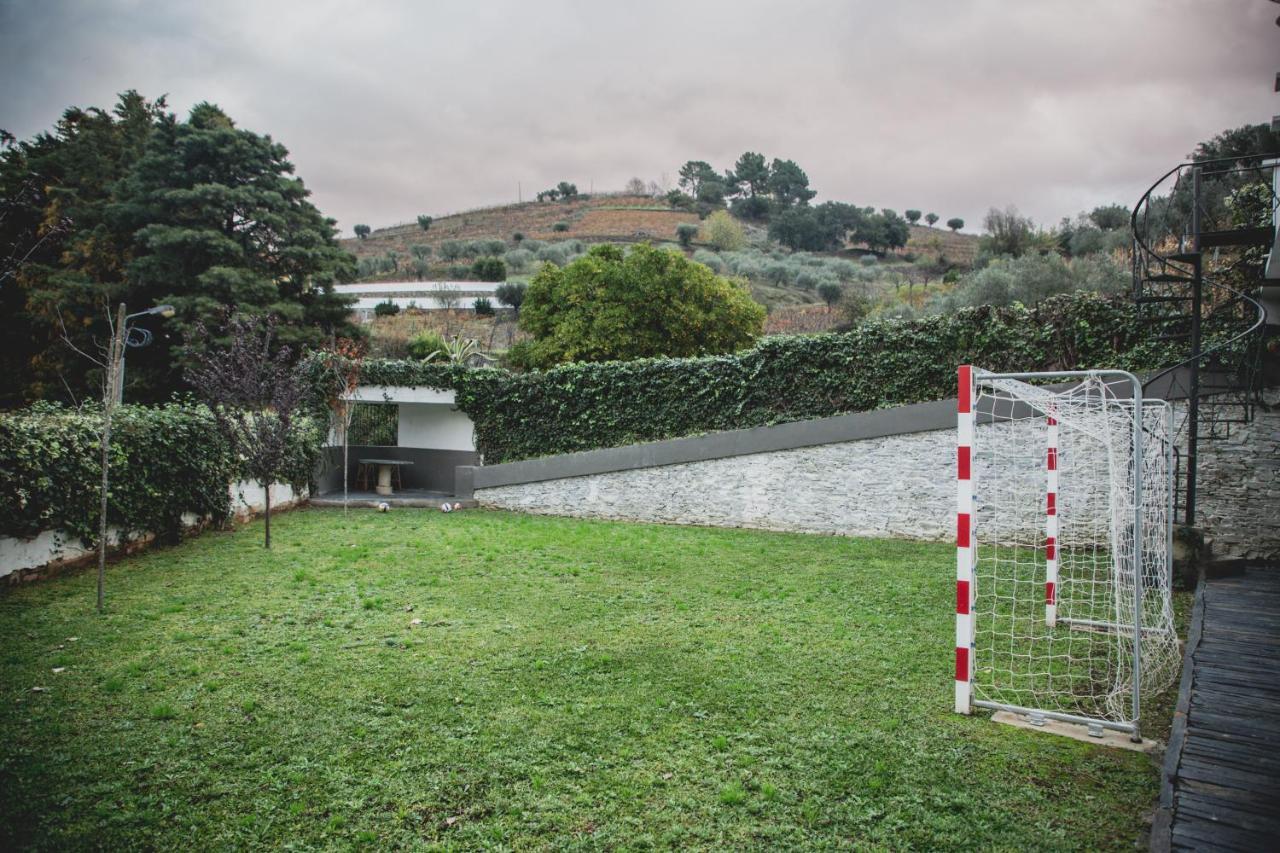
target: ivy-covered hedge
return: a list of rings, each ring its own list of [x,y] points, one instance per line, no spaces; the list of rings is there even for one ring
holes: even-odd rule
[[[407,361],[366,361],[361,379],[364,385],[419,386],[455,389],[458,407],[475,422],[477,447],[489,464],[540,456],[784,422],[944,398],[955,394],[955,366],[968,362],[995,370],[1036,370],[1105,367],[1145,370],[1171,362],[1172,354],[1154,347],[1127,300],[1080,294],[1051,299],[1034,308],[975,308],[911,321],[872,320],[844,333],[766,338],[754,348],[728,356],[575,364],[540,372],[518,374],[496,369],[469,369]]]
[[[147,531],[171,539],[180,534],[184,512],[222,522],[230,512],[228,484],[245,478],[206,407],[174,404],[160,407],[125,406],[117,409],[112,428],[109,521],[128,538]],[[0,535],[29,538],[45,530],[59,530],[88,544],[97,539],[101,477],[101,412],[40,405],[0,417]],[[299,488],[309,482],[318,459],[322,435],[313,420],[305,419],[297,432],[287,480]]]

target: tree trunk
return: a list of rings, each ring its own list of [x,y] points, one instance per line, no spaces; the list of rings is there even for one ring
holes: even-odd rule
[[[264,548],[271,549],[271,531],[270,527],[271,513],[271,498],[270,493],[271,483],[267,482],[262,484],[264,488],[265,502],[264,507],[265,539]]]

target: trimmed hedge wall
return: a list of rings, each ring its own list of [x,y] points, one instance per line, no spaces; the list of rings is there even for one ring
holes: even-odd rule
[[[458,407],[475,422],[477,448],[490,464],[535,457],[812,418],[944,398],[954,395],[956,365],[969,362],[994,370],[1036,370],[1105,367],[1144,370],[1172,362],[1172,353],[1151,345],[1128,300],[1077,294],[1047,300],[1036,308],[975,308],[911,321],[873,320],[844,333],[766,338],[754,348],[728,356],[573,364],[545,371],[519,374],[491,368],[470,369],[408,361],[366,361],[361,379],[363,385],[420,386],[455,389]]]
[[[181,532],[184,512],[223,522],[230,513],[229,483],[244,479],[209,410],[203,406],[174,404],[158,407],[122,406],[113,418],[109,524],[118,527],[126,538],[148,531],[174,540]],[[28,539],[45,530],[60,530],[88,545],[96,541],[100,507],[101,411],[68,409],[44,404],[0,416],[0,534]],[[318,460],[322,437],[313,420],[307,418],[296,435],[296,446],[288,478],[298,488],[308,483]]]

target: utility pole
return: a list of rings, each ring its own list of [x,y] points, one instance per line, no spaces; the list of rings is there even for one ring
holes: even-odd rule
[[[523,199],[522,198],[522,186],[520,181],[518,180],[517,184],[518,190],[518,203],[522,203]]]

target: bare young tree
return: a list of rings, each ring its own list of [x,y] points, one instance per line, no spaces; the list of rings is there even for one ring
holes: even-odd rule
[[[349,475],[349,433],[356,404],[352,397],[358,386],[366,350],[365,342],[346,338],[337,338],[325,353],[324,360],[327,377],[330,383],[328,401],[343,447],[343,502],[344,514],[348,513]]]
[[[273,318],[233,315],[227,325],[232,340],[226,349],[211,349],[199,364],[186,372],[186,379],[208,403],[222,432],[234,453],[243,461],[247,474],[263,488],[265,499],[265,548],[271,548],[270,512],[270,488],[286,471],[291,449],[291,436],[306,392],[300,367],[292,362],[288,346],[272,351],[276,324]],[[197,338],[208,338],[208,331],[201,325],[197,325]]]

